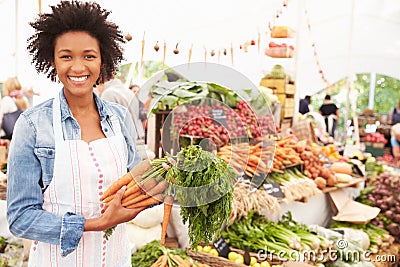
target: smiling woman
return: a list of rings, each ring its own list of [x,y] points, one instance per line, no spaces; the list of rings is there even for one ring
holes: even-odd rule
[[[54,82],[58,79],[63,86],[56,97],[33,107],[22,114],[16,124],[8,158],[7,217],[11,232],[16,236],[34,240],[29,257],[29,264],[33,266],[50,266],[56,261],[59,266],[131,266],[129,243],[124,223],[131,220],[145,208],[127,209],[120,204],[124,190],[119,191],[107,209],[103,213],[104,203],[99,201],[105,189],[139,163],[140,159],[135,147],[136,133],[131,117],[122,106],[102,100],[93,91],[93,87],[112,77],[117,66],[122,59],[123,52],[121,45],[124,41],[118,26],[106,19],[110,13],[95,3],[72,1],[62,1],[53,7],[51,13],[40,15],[31,25],[36,32],[28,39],[28,50],[33,58],[33,62],[37,71],[45,74]],[[115,226],[116,234],[107,238],[104,231]],[[22,171],[20,166],[29,167],[29,172]]]

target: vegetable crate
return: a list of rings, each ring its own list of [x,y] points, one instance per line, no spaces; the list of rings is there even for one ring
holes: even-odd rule
[[[380,142],[365,142],[365,152],[371,153],[372,155],[372,156],[376,157],[383,156],[384,154],[384,150],[385,144]]]

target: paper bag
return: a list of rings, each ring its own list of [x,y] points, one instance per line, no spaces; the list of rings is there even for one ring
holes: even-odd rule
[[[337,221],[343,221],[361,224],[367,223],[374,218],[380,213],[380,209],[375,207],[371,207],[355,201],[348,196],[343,190],[337,190],[329,193],[331,198],[334,212],[337,214],[331,218]]]

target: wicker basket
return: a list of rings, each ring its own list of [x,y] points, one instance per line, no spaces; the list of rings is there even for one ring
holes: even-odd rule
[[[199,251],[195,251],[189,250],[187,253],[191,258],[201,263],[209,265],[211,267],[248,267],[247,265],[235,263],[225,258],[217,256],[211,255],[211,254]]]

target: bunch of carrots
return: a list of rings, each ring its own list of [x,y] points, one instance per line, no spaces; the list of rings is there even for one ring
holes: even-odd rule
[[[119,189],[126,185],[126,189],[122,198],[122,206],[129,209],[147,207],[164,202],[164,215],[162,225],[162,230],[160,244],[164,244],[166,239],[166,235],[168,224],[172,209],[174,198],[171,193],[172,191],[172,184],[164,178],[165,174],[168,170],[171,163],[167,160],[174,160],[171,158],[162,158],[151,161],[147,160],[141,162],[127,173],[118,179],[105,191],[100,200],[105,203],[104,211],[108,208]]]
[[[286,137],[277,141],[271,140],[266,137],[257,138],[257,143],[253,145],[246,143],[244,143],[229,145],[219,148],[217,155],[222,158],[236,170],[239,172],[244,171],[248,177],[260,176],[263,173],[269,173],[273,172],[280,173],[284,173],[283,169],[290,166],[304,163],[303,162],[296,150],[296,142],[292,140],[293,135],[289,135]],[[272,159],[272,165],[268,164]]]

